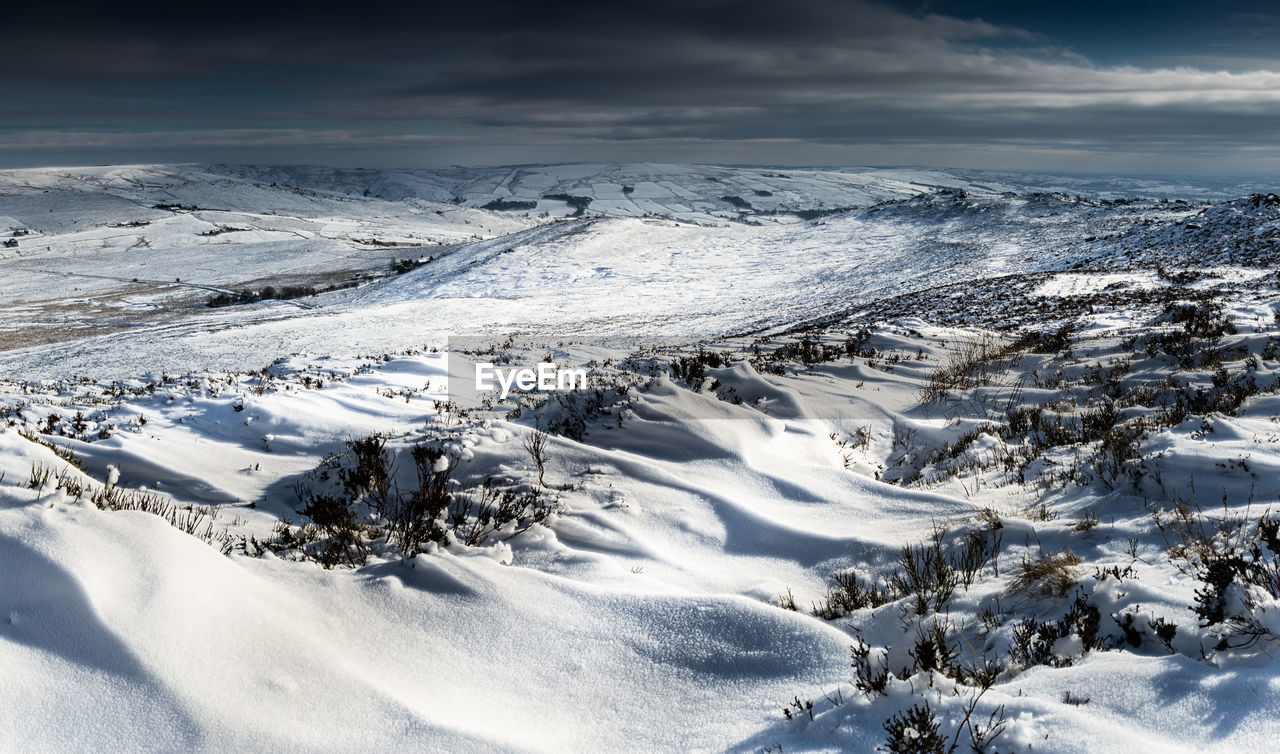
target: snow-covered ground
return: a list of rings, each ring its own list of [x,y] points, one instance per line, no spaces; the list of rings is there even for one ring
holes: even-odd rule
[[[584,164],[413,173],[195,166],[4,172],[0,224],[19,232],[3,251],[0,328],[0,665],[0,727],[16,749],[284,749],[865,751],[939,736],[959,751],[1269,750],[1280,731],[1275,651],[1280,645],[1280,539],[1266,507],[1280,499],[1280,329],[1270,253],[1280,201],[1220,195],[1218,187],[915,170],[814,170]],[[591,371],[588,390],[500,396],[466,389],[475,363],[531,364],[546,360]],[[285,300],[205,302],[270,285],[335,289]],[[484,207],[496,200],[535,202],[531,210]]]

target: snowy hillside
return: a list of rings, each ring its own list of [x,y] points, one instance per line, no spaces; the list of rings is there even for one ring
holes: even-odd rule
[[[1280,285],[1274,272],[1277,200],[1264,192],[1224,196],[1220,185],[905,169],[818,170],[652,165],[574,165],[407,172],[225,166],[158,166],[0,172],[0,350],[0,661],[0,725],[12,749],[571,751],[1270,751],[1279,733],[1276,653],[1280,640],[1280,436]],[[475,368],[542,364],[588,373],[585,389],[475,389]]]
[[[231,370],[265,364],[264,355],[302,351],[351,355],[426,343],[446,333],[555,331],[711,336],[782,327],[845,310],[852,303],[950,281],[1063,266],[1065,257],[1101,255],[1086,242],[1177,222],[1200,208],[1168,202],[1103,203],[1056,194],[1028,193],[1006,176],[1000,181],[939,171],[812,171],[628,165],[412,173],[250,168],[105,168],[1,173],[12,246],[0,248],[8,285],[0,296],[0,370],[29,377],[75,374],[128,377],[144,362],[153,371]],[[543,186],[547,193],[595,197],[586,186],[641,186],[645,177],[686,198],[639,212],[634,205],[591,201],[581,214],[561,200],[540,200],[537,212],[467,209],[493,202],[494,186]],[[732,207],[719,194],[768,184],[791,210]],[[433,203],[426,185],[444,185],[463,204]]]

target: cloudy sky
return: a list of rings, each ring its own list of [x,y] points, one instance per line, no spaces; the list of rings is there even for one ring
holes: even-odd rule
[[[1089,172],[1280,173],[1280,12],[1274,2],[989,2],[824,0],[584,2],[423,2],[352,2],[344,12],[291,3],[45,3],[7,9],[0,39],[0,167],[168,161],[299,163],[378,167],[610,160],[772,164],[921,165]]]

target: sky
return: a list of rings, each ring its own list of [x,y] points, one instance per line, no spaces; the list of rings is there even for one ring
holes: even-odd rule
[[[1280,7],[1272,2],[1039,2],[830,0],[578,2],[362,2],[338,10],[301,3],[43,3],[7,8],[0,38],[0,167],[168,162],[222,162],[370,167],[426,167],[592,161],[694,162],[772,165],[906,165],[1071,172],[1190,174],[1280,173]]]

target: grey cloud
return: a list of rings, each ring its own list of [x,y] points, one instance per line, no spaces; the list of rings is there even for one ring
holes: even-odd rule
[[[165,149],[330,149],[367,150],[492,148],[492,153],[571,154],[576,145],[596,159],[613,143],[617,155],[702,154],[758,155],[745,161],[779,162],[777,155],[855,155],[866,161],[899,161],[903,154],[969,154],[986,146],[994,156],[1131,153],[1149,155],[1255,154],[1259,146],[1280,146],[1272,125],[1280,114],[1280,74],[1263,66],[1229,73],[1206,66],[1131,67],[1099,65],[1041,35],[977,20],[907,12],[863,0],[797,0],[793,2],[523,3],[502,1],[479,4],[401,4],[355,8],[345,14],[273,4],[219,6],[216,12],[185,15],[167,5],[130,5],[128,12],[99,3],[70,16],[61,6],[21,8],[1,33],[0,80],[19,83],[26,96],[3,105],[11,115],[40,119],[40,125],[0,132],[0,149],[145,150],[149,143]],[[1203,49],[1187,60],[1214,61]]]

